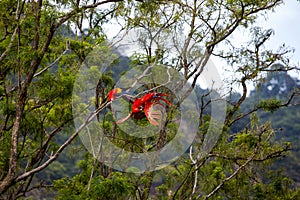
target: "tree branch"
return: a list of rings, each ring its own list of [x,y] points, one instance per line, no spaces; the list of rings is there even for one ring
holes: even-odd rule
[[[53,155],[51,155],[49,159],[41,165],[38,167],[22,174],[17,177],[15,181],[17,182],[22,180],[33,174],[38,172],[44,169],[45,168],[55,160],[56,160],[62,151],[70,144],[85,127],[97,116],[97,114],[107,106],[111,104],[111,102],[107,102],[105,103],[95,111],[89,115],[85,122],[70,136],[60,147]]]

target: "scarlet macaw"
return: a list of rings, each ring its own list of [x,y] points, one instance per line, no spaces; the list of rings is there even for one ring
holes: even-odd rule
[[[124,118],[121,119],[116,123],[119,124],[125,121],[130,117],[133,115],[139,115],[143,112],[151,124],[155,125],[156,126],[160,124],[155,120],[161,118],[161,112],[157,110],[155,110],[155,107],[160,107],[164,106],[159,102],[161,100],[165,102],[165,103],[169,105],[173,105],[171,102],[164,98],[162,97],[167,96],[167,94],[152,92],[147,94],[140,98],[138,98],[134,100],[132,105],[131,112]]]
[[[123,90],[120,88],[115,88],[111,90],[108,94],[108,101],[112,101],[115,100],[117,94],[121,93]]]

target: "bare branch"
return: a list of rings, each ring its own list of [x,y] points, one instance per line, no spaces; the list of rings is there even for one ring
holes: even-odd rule
[[[62,54],[58,57],[50,64],[40,71],[33,75],[35,76],[32,77],[36,77],[40,75],[55,65],[65,54],[69,52],[69,41],[67,41],[66,44],[66,48]]]
[[[193,160],[192,153],[192,145],[191,145],[189,154],[190,158],[191,161],[195,168],[194,175],[194,181],[192,193],[190,194],[190,198],[188,199],[192,200],[193,197],[196,191],[198,179],[198,169],[199,171],[197,164],[197,162],[194,158]]]
[[[247,116],[263,108],[261,107],[263,106],[255,106],[254,108],[246,113],[240,115],[233,119],[234,120],[228,121],[228,126],[232,126],[234,123]],[[294,98],[298,93],[297,91],[294,91],[289,97],[286,102],[281,104],[279,107],[283,107],[294,106],[292,105],[291,104],[291,103]],[[228,120],[230,120],[229,118]]]
[[[18,32],[19,27],[17,26],[14,31],[11,37],[10,43],[8,45],[5,51],[1,54],[0,59],[0,66],[2,62],[5,58],[11,49],[13,44],[13,42],[14,42]]]
[[[226,182],[230,180],[239,173],[240,169],[241,170],[252,161],[255,155],[255,153],[253,153],[253,155],[249,157],[246,161],[247,162],[245,162],[234,171],[234,173],[233,173],[222,181],[216,188],[215,186],[215,189],[206,196],[205,197],[204,199],[208,199],[209,198],[217,192]],[[197,198],[199,199],[201,197],[200,194]]]
[[[33,174],[38,172],[44,169],[45,168],[55,160],[56,160],[62,151],[70,144],[85,127],[97,116],[97,114],[107,106],[111,104],[111,102],[106,102],[100,107],[88,116],[84,123],[79,127],[78,128],[60,147],[53,155],[51,155],[49,159],[41,165],[40,166],[33,169],[18,176],[15,181],[17,182],[22,180]]]

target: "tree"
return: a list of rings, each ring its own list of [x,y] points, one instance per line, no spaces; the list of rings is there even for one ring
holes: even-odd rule
[[[258,2],[242,1],[175,1],[175,2],[158,6],[151,2],[143,3],[137,10],[134,18],[129,18],[127,26],[141,29],[139,40],[149,63],[153,62],[153,49],[163,49],[163,55],[159,54],[160,61],[183,73],[183,75],[186,79],[191,81],[191,86],[195,87],[198,79],[208,65],[209,58],[213,55],[221,57],[228,61],[234,68],[237,79],[233,80],[232,84],[239,84],[242,88],[242,94],[228,109],[225,119],[225,127],[230,127],[236,122],[256,111],[254,109],[246,113],[238,113],[240,107],[245,100],[248,92],[248,88],[247,83],[258,80],[267,71],[285,71],[294,69],[296,68],[290,65],[284,55],[292,51],[283,45],[278,52],[264,49],[263,44],[272,36],[272,30],[264,30],[261,28],[255,27],[251,30],[253,34],[252,39],[246,47],[235,47],[230,43],[229,36],[239,28],[245,28],[250,27],[255,21],[256,16],[262,11],[274,8],[282,2],[280,1],[262,1]],[[180,186],[171,196],[181,199],[188,198],[201,197],[199,189],[199,175],[207,160],[212,159],[217,159],[214,151],[221,151],[218,153],[224,155],[226,145],[217,147],[213,150],[209,151],[207,155],[199,159],[199,153],[202,149],[201,144],[203,141],[192,145],[193,149],[190,155],[190,165],[184,167],[190,169],[183,172],[178,172],[185,178],[173,182],[181,182]],[[264,162],[265,158],[254,158],[258,155],[266,154],[264,155],[269,158],[280,156],[285,152],[289,150],[289,146],[283,146],[281,150],[276,145],[272,146],[274,152],[268,152],[264,151],[260,144],[261,139],[258,138],[251,147],[258,145],[257,148],[250,148],[252,153],[241,155],[239,159],[231,155],[228,156],[237,164],[229,163],[229,168],[223,169],[220,166],[219,170],[224,170],[223,176],[217,178],[221,179],[211,188],[205,188],[202,190],[207,192],[207,198],[217,193],[225,184],[243,171],[247,171],[245,167],[254,160]],[[226,130],[224,128],[223,143],[228,145],[228,141],[232,141],[231,136],[225,134]],[[228,44],[229,48],[227,52],[218,51],[218,45]],[[279,61],[284,63],[284,67],[279,69],[273,69],[272,65]],[[204,127],[208,121],[204,117],[205,115],[200,114],[201,117],[200,122],[204,122],[199,127]],[[272,109],[266,104],[262,104],[257,109]],[[251,136],[261,134],[254,130],[248,132],[246,127],[244,127]],[[205,130],[198,132],[200,138],[205,138]],[[154,175],[145,174],[145,177],[153,178]],[[263,143],[268,143],[269,137],[266,137]],[[278,104],[276,109],[284,105]],[[149,194],[147,194],[141,198],[147,198]],[[177,186],[173,185],[167,188],[173,188]],[[204,103],[202,109],[207,105]],[[226,177],[225,174],[232,174]],[[146,185],[147,189],[151,185]],[[238,162],[242,160],[246,162]]]
[[[1,71],[1,114],[1,148],[1,154],[3,154],[3,162],[1,162],[1,174],[0,194],[6,194],[8,198],[16,198],[25,194],[34,175],[49,166],[75,137],[78,133],[69,136],[65,142],[59,146],[53,142],[55,135],[67,131],[71,126],[73,117],[71,113],[71,98],[72,86],[75,76],[75,71],[84,57],[95,42],[103,40],[101,31],[90,33],[79,38],[74,36],[70,37],[61,34],[71,34],[71,23],[76,24],[82,33],[82,18],[86,13],[91,19],[89,26],[97,26],[102,23],[111,12],[117,8],[99,9],[104,12],[97,13],[97,8],[104,4],[118,2],[114,0],[90,3],[77,1],[66,2],[62,1],[55,2],[47,1],[28,2],[24,1],[5,0],[0,2],[0,7],[2,11],[0,22],[1,30],[1,55],[0,59]],[[91,35],[98,36],[92,43],[84,41]],[[59,12],[63,8],[69,8],[64,12]]]

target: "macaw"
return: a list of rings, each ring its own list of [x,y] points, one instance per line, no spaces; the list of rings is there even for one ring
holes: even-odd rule
[[[111,90],[108,94],[107,100],[110,101],[111,101],[115,100],[116,96],[124,91],[120,88],[115,88]]]
[[[143,112],[151,124],[157,126],[160,124],[155,120],[161,118],[161,111],[158,111],[163,109],[163,104],[159,101],[161,100],[165,102],[167,104],[172,106],[173,104],[169,101],[166,99],[162,97],[167,96],[167,94],[153,92],[149,93],[148,93],[142,97],[138,98],[134,100],[132,105],[131,112],[124,118],[121,119],[116,123],[119,124],[125,121],[130,117],[133,115],[139,115]],[[159,109],[157,111],[155,107]]]

